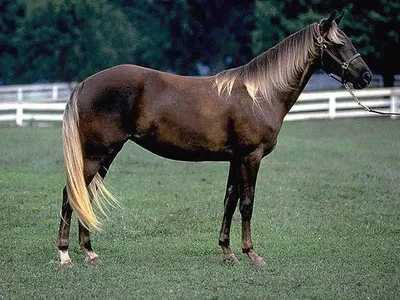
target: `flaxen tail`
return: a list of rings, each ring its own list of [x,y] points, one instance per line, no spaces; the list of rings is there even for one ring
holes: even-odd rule
[[[73,92],[64,112],[63,121],[63,142],[64,158],[66,169],[67,182],[66,186],[68,195],[69,202],[72,208],[77,214],[81,222],[88,228],[99,230],[100,223],[93,206],[104,213],[102,202],[105,201],[109,203],[111,201],[116,202],[115,198],[109,192],[104,185],[101,176],[97,173],[87,188],[84,175],[84,163],[81,142],[78,128],[79,124],[79,117],[77,103],[78,85]]]

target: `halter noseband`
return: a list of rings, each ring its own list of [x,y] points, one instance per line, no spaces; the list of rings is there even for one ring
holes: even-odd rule
[[[325,39],[321,34],[320,28],[320,24],[318,24],[318,31],[319,35],[317,38],[317,42],[321,50],[321,66],[324,67],[323,58],[324,51],[325,52],[334,60],[341,66],[341,71],[342,69],[340,80],[333,75],[335,74],[329,73],[328,76],[329,76],[343,84],[346,83],[346,82],[344,78],[344,73],[349,67],[352,62],[357,58],[361,56],[358,52],[349,59],[350,60],[344,61],[343,61],[328,49],[328,43]]]

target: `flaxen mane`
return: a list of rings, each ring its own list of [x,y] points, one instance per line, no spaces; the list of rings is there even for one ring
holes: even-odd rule
[[[306,65],[307,60],[318,55],[319,49],[316,40],[319,34],[319,28],[318,24],[313,24],[300,31],[293,34],[272,48],[255,58],[245,65],[235,68],[223,71],[216,75],[215,81],[218,92],[221,96],[224,92],[229,96],[237,79],[240,78],[244,83],[249,94],[256,104],[260,98],[268,100],[276,94],[270,91],[286,92],[296,88],[298,75],[303,72]],[[327,40],[333,43],[342,44],[345,36],[340,33],[336,24],[335,22],[328,33]]]

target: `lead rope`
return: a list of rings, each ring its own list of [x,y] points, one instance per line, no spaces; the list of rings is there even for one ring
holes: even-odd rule
[[[365,111],[374,113],[386,116],[399,116],[400,114],[400,113],[394,113],[396,112],[391,113],[374,110],[369,107],[361,102],[358,98],[353,92],[348,84],[349,83],[343,83],[344,86],[349,93],[357,103],[358,105],[362,107]]]

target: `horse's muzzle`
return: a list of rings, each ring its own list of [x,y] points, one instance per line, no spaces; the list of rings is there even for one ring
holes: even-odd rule
[[[363,74],[357,82],[353,84],[354,88],[357,89],[362,89],[367,87],[370,85],[372,78],[372,73],[369,71],[367,71],[363,73]]]

